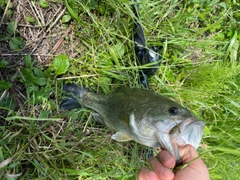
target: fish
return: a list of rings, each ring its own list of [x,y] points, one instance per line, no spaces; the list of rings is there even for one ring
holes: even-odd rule
[[[94,110],[93,116],[96,121],[101,123],[117,132],[110,137],[118,142],[123,142],[132,140],[146,146],[155,148],[159,147],[168,151],[175,157],[177,165],[181,165],[182,162],[179,153],[178,147],[190,144],[197,149],[201,141],[205,123],[202,121],[197,119],[195,115],[189,110],[173,100],[164,96],[158,94],[150,90],[138,88],[121,87],[111,94],[99,94],[92,92],[84,86],[81,86],[74,83],[64,84],[63,89],[65,92],[65,96],[60,105],[61,110],[67,110],[84,107]]]

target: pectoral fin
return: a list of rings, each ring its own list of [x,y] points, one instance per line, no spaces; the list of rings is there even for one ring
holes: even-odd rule
[[[106,125],[103,119],[100,114],[96,113],[93,113],[93,117],[97,122],[101,124]]]
[[[132,140],[128,135],[121,132],[119,132],[115,133],[113,136],[112,134],[112,139],[117,140],[115,141],[123,142]]]

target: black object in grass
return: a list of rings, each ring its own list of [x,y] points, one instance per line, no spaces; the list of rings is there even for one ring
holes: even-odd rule
[[[144,69],[141,70],[140,75],[140,80],[144,88],[148,89],[148,77],[154,75],[157,71],[159,69],[161,56],[159,54],[160,47],[152,46],[148,47],[147,48],[144,34],[143,29],[139,22],[138,23],[139,18],[138,9],[138,4],[136,4],[133,9],[134,11],[134,13],[137,18],[137,19],[135,23],[135,27],[133,31],[134,33],[135,55],[136,53],[137,60],[140,66],[142,66],[151,63],[148,68]],[[137,0],[134,1],[137,2]]]

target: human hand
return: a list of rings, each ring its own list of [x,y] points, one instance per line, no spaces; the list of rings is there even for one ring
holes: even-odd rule
[[[156,157],[152,157],[148,159],[148,161],[153,170],[151,170],[145,167],[142,168],[139,174],[138,179],[141,180],[208,180],[210,179],[209,175],[208,170],[205,164],[200,158],[195,160],[186,167],[174,173],[170,168],[174,167],[176,163],[176,161],[173,155],[169,152],[165,150],[162,150]],[[198,154],[194,147],[190,145],[187,145],[183,147],[179,147],[179,152],[182,159],[183,164],[185,164],[197,157],[198,157]]]

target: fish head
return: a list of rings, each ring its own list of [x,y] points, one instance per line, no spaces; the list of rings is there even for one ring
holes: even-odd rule
[[[150,116],[144,120],[149,122],[144,124],[148,124],[154,130],[154,134],[160,145],[161,149],[165,149],[172,153],[177,160],[177,164],[181,164],[181,159],[178,148],[187,145],[185,144],[189,144],[197,148],[198,147],[202,138],[203,131],[205,124],[204,122],[197,119],[193,113],[179,104],[171,100],[166,100],[167,102],[163,105],[159,105],[158,111],[155,108],[155,112],[159,111],[159,114],[154,114],[154,116]],[[149,110],[149,116],[151,113]]]

